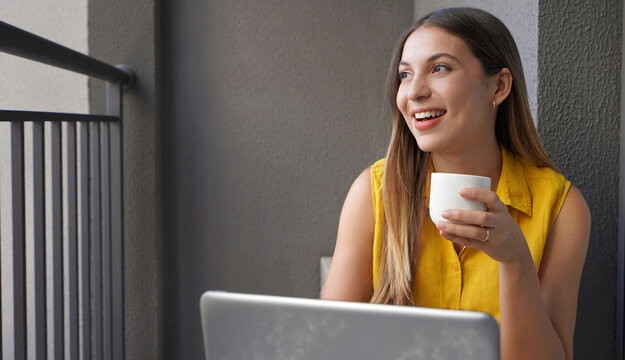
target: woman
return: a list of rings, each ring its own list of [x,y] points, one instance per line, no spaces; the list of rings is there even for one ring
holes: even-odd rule
[[[438,10],[416,22],[402,37],[393,57],[388,80],[388,92],[392,113],[393,129],[387,157],[362,172],[349,191],[340,218],[336,247],[322,298],[482,311],[492,314],[499,321],[502,359],[571,359],[579,283],[589,239],[590,214],[582,194],[559,174],[542,147],[530,114],[521,63],[514,40],[502,22],[484,11],[466,7]],[[443,214],[446,220],[434,225],[427,214],[430,172],[461,173],[491,177],[491,191],[471,188],[461,190],[460,196],[485,203],[487,211],[466,211],[450,209]]]

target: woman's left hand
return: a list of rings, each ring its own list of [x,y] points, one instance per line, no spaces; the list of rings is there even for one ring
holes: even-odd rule
[[[522,261],[522,256],[530,254],[522,231],[510,215],[506,206],[493,191],[476,188],[462,188],[459,193],[465,199],[483,202],[488,210],[484,211],[449,209],[442,212],[442,216],[449,221],[441,220],[436,225],[443,237],[457,244],[482,251],[495,260],[502,262],[515,262]]]

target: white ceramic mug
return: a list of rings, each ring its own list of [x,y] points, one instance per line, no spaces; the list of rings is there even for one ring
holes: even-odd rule
[[[430,217],[435,224],[439,221],[444,219],[440,214],[445,210],[451,209],[474,210],[484,211],[486,208],[484,204],[480,202],[466,199],[459,195],[459,190],[466,187],[474,187],[489,190],[490,188],[491,179],[487,177],[461,174],[443,173],[432,173],[431,176],[429,200],[429,209]]]

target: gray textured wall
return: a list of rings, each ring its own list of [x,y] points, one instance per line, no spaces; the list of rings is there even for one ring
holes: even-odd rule
[[[395,39],[412,21],[412,2],[390,2],[381,0],[321,1],[206,1],[163,1],[163,51],[164,215],[167,232],[164,241],[165,357],[189,359],[201,357],[202,349],[198,304],[201,292],[211,289],[308,297],[318,297],[319,257],[332,254],[340,209],[349,186],[360,171],[384,154],[390,125],[384,94],[386,73]]]
[[[0,52],[0,79],[2,79],[2,91],[0,91],[0,109],[20,110],[66,112],[84,113],[88,111],[87,78],[82,75]],[[87,52],[87,0],[64,0],[52,2],[43,0],[30,0],[28,1],[0,1],[0,20],[80,52]],[[57,21],[61,15],[65,20],[61,22]]]
[[[160,359],[160,270],[161,209],[159,120],[156,110],[156,55],[157,35],[155,20],[155,0],[89,0],[89,54],[111,64],[129,64],[136,72],[139,80],[135,88],[124,96],[123,122],[124,228],[125,343],[127,359]],[[99,81],[90,81],[90,103],[92,113],[103,113],[104,92]]]
[[[575,339],[575,359],[612,359],[615,355],[616,294],[616,267],[618,212],[619,141],[621,48],[623,1],[609,0],[586,2],[567,2],[567,7],[558,1],[544,1],[540,1],[539,33],[539,130],[549,154],[563,172],[583,193],[590,207],[593,221],[590,245],[582,279]]]
[[[621,319],[617,324],[616,342],[617,346],[616,351],[617,359],[625,359],[625,353],[624,345],[625,339],[624,331],[625,309],[625,215],[625,176],[625,94],[622,87],[625,82],[625,39],[623,39],[623,33],[621,33],[621,67],[620,82],[621,86],[620,125],[619,134],[620,132],[619,174],[618,237],[618,254],[619,260],[617,266],[617,302],[616,306],[617,312],[617,319]],[[622,19],[622,29],[625,29],[625,6],[623,6]]]

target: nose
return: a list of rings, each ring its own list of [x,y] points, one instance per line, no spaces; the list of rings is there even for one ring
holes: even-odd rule
[[[431,90],[426,76],[419,76],[415,75],[410,83],[407,95],[409,99],[414,101],[421,100],[425,99],[431,95]]]

